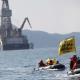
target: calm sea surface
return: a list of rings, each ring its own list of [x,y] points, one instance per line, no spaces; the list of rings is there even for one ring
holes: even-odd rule
[[[26,50],[22,50],[6,51],[0,51],[0,80],[77,80],[77,78],[69,78],[68,74],[67,76],[67,71],[69,71],[69,63],[70,57],[74,54],[76,53],[69,53],[62,56],[59,56],[57,50],[57,48],[47,48],[45,49],[40,49]],[[61,63],[66,65],[66,70],[64,71],[60,71],[46,70],[34,70],[35,67],[37,69],[38,65],[37,64],[41,59],[46,60],[48,58],[49,58],[53,59],[54,57],[58,59],[56,60],[59,60]],[[77,55],[79,55],[79,51],[78,49]]]

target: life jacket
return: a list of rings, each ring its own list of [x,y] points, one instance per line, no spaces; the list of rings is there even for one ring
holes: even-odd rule
[[[46,61],[46,62],[48,65],[50,61],[49,57]]]
[[[54,57],[53,62],[53,64],[57,64],[57,61]]]
[[[47,63],[47,65],[53,65],[53,60],[49,60]]]
[[[49,65],[53,65],[53,60],[50,60],[50,61]]]

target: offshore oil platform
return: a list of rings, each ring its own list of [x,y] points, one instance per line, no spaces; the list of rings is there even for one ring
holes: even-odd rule
[[[2,0],[2,4],[1,15],[0,14],[1,19],[0,34],[0,48],[3,50],[13,50],[28,49],[33,48],[33,44],[31,42],[30,44],[27,38],[27,37],[22,35],[22,30],[26,21],[27,20],[31,28],[31,25],[28,18],[25,18],[20,28],[14,28],[11,21],[12,11],[10,10],[8,0]]]

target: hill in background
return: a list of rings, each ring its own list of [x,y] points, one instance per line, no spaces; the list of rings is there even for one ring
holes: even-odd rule
[[[75,32],[68,34],[60,35],[62,34],[51,34],[46,32],[40,31],[33,31],[27,30],[23,30],[23,33],[26,37],[27,35],[27,37],[30,43],[31,41],[34,45],[34,48],[45,48],[54,47],[58,47],[60,41],[71,36],[75,36],[76,40],[76,46],[80,46],[80,33],[79,32]]]

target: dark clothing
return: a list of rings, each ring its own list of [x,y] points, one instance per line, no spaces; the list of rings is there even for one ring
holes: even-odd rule
[[[53,61],[51,59],[49,65],[53,65]]]
[[[78,59],[77,62],[77,68],[80,68],[80,59]]]
[[[72,59],[71,57],[70,65],[70,69],[73,70],[77,68],[77,56],[75,55],[73,55]]]
[[[80,58],[78,58],[77,63],[80,64]]]
[[[70,61],[70,70],[72,70],[73,66],[73,61]]]
[[[71,59],[71,61],[75,62],[76,60],[77,62],[77,57],[74,55]]]
[[[46,66],[42,60],[38,63],[39,67],[45,67]]]

